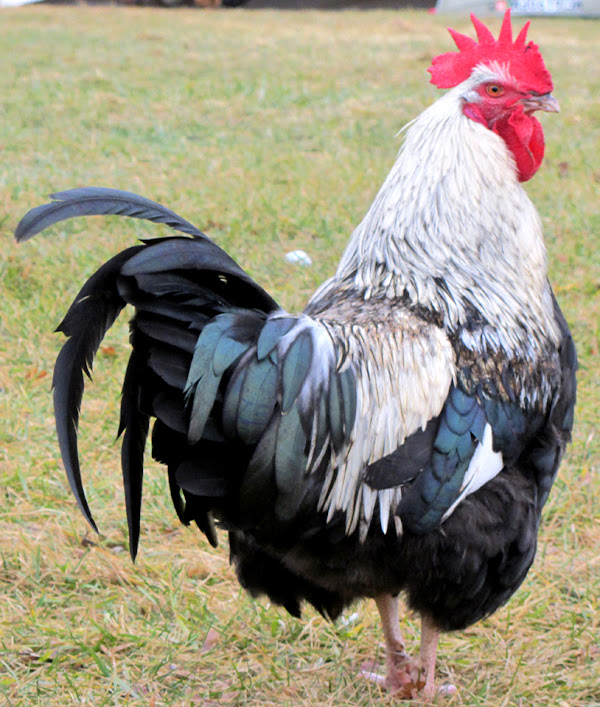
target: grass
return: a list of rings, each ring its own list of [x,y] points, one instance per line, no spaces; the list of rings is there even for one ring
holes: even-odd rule
[[[378,688],[355,679],[363,660],[381,658],[381,634],[373,605],[362,602],[334,627],[309,610],[302,622],[241,593],[223,550],[211,551],[196,532],[178,526],[170,506],[161,469],[149,468],[143,512],[142,549],[135,567],[129,560],[115,436],[120,382],[127,353],[126,321],[118,323],[105,340],[83,408],[81,447],[88,498],[104,535],[93,536],[76,508],[61,468],[51,417],[50,377],[60,338],[51,334],[83,280],[104,260],[139,237],[161,235],[160,228],[110,219],[77,220],[18,248],[10,236],[20,216],[54,190],[92,184],[127,188],[163,202],[206,230],[285,306],[298,310],[318,283],[332,272],[351,230],[365,212],[399,147],[396,131],[438,95],[424,73],[432,56],[452,48],[443,19],[411,12],[340,12],[209,11],[38,6],[2,12],[0,224],[3,238],[0,256],[0,467],[4,497],[0,512],[0,698],[12,707],[30,705],[367,705],[391,702]],[[544,514],[538,558],[526,582],[508,605],[488,620],[441,641],[439,675],[461,687],[447,705],[600,706],[600,365],[599,146],[597,132],[600,54],[597,22],[535,19],[532,33],[553,73],[562,114],[543,117],[548,151],[543,169],[527,187],[542,216],[548,243],[551,278],[575,336],[581,358],[580,389],[574,440]],[[310,269],[287,264],[282,254],[297,247],[308,251],[315,263]],[[410,642],[417,639],[417,625],[409,616],[405,631]],[[454,18],[456,29],[468,31],[466,22]]]

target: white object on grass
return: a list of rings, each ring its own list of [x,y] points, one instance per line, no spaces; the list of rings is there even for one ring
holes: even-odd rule
[[[298,264],[304,266],[308,266],[312,265],[312,260],[309,255],[305,252],[301,250],[296,250],[286,253],[284,257],[287,261],[294,264]]]

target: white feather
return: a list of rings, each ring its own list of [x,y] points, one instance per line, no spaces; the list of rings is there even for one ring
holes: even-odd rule
[[[484,430],[483,440],[478,445],[474,453],[462,483],[460,495],[444,515],[443,520],[449,517],[461,501],[467,496],[473,493],[500,473],[504,465],[502,454],[498,452],[493,452],[493,432],[489,423],[487,423]]]
[[[364,471],[367,466],[396,450],[408,436],[424,426],[441,411],[455,374],[454,352],[446,334],[437,327],[426,323],[406,311],[396,310],[385,324],[366,316],[364,323],[331,321],[319,320],[337,347],[345,349],[346,358],[354,373],[357,389],[357,410],[355,422],[348,445],[332,461],[331,473],[327,473],[319,501],[319,509],[326,511],[330,520],[337,510],[346,513],[346,533],[354,532],[360,521],[373,521],[372,496],[361,493],[364,483]],[[379,522],[386,533],[400,500],[400,492],[379,492]]]
[[[336,275],[320,287],[311,300],[311,306],[338,290],[341,282],[351,282],[367,300],[385,293],[392,299],[407,294],[412,301],[439,312],[452,327],[465,323],[473,306],[484,313],[491,326],[480,332],[481,337],[491,336],[494,349],[499,345],[509,356],[539,352],[549,336],[557,343],[559,339],[547,277],[546,254],[539,215],[518,181],[513,157],[500,136],[463,115],[464,96],[495,72],[483,68],[475,70],[470,78],[441,97],[410,125],[398,158],[361,224],[356,229],[341,260]]]

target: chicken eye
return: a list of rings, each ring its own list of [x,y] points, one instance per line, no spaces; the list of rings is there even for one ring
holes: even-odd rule
[[[486,86],[486,93],[490,96],[494,97],[498,97],[504,94],[504,89],[500,85],[496,84],[490,84]]]

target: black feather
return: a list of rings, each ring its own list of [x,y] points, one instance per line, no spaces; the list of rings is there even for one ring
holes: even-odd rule
[[[255,444],[263,434],[272,415],[277,401],[277,370],[268,358],[261,361],[253,361],[248,365],[247,372],[244,377],[239,395],[239,404],[236,416],[238,437],[246,444]]]
[[[282,337],[289,332],[298,321],[296,317],[275,317],[268,320],[262,329],[257,342],[257,356],[260,361],[269,354],[277,345]]]
[[[212,284],[217,294],[227,291],[230,304],[238,303],[245,308],[256,308],[268,312],[278,310],[279,306],[263,289],[258,286],[228,254],[207,238],[191,240],[177,237],[172,237],[155,243],[151,241],[148,246],[125,264],[123,268],[123,276],[147,275],[172,270],[194,271],[196,273],[214,273]]]
[[[342,447],[345,437],[344,422],[345,418],[344,401],[341,388],[340,380],[336,371],[332,371],[329,380],[329,386],[328,407],[331,437],[334,448],[338,450]]]
[[[112,325],[125,303],[117,292],[116,281],[123,263],[143,246],[138,246],[124,251],[107,262],[88,280],[74,301],[57,330],[69,337],[58,355],[53,374],[53,397],[57,434],[63,462],[71,488],[85,517],[93,528],[97,530],[89,509],[82,483],[78,454],[77,433],[80,407],[84,388],[83,374],[90,375],[95,354],[108,328]]]
[[[225,392],[222,413],[222,423],[224,434],[229,438],[234,438],[237,430],[237,424],[238,412],[241,400],[241,392],[244,381],[249,369],[248,362],[252,360],[254,351],[250,350],[239,362],[232,374],[229,381]]]
[[[312,336],[307,332],[300,332],[296,337],[287,350],[283,362],[281,377],[282,383],[282,409],[283,413],[287,413],[295,401],[308,375],[312,365],[313,349]]]
[[[302,500],[302,488],[308,461],[306,453],[307,441],[303,431],[297,406],[293,406],[288,413],[282,416],[278,427],[275,451],[275,477],[279,495],[276,502],[275,511],[277,517],[284,522],[291,520],[297,511]]]
[[[135,319],[135,328],[147,336],[147,337],[181,350],[187,353],[192,354],[194,350],[198,337],[195,333],[181,326],[167,320],[162,320],[156,317],[150,317],[142,312],[137,315]]]
[[[175,476],[178,485],[187,492],[196,496],[207,497],[222,497],[227,493],[228,482],[220,455],[218,450],[207,450],[207,445],[203,445],[198,461],[186,460],[178,467]]]
[[[15,231],[15,237],[18,242],[26,241],[50,226],[73,217],[96,215],[116,215],[147,220],[164,224],[175,230],[200,238],[207,237],[190,223],[162,205],[133,193],[116,189],[99,187],[84,187],[51,194],[52,202],[31,209],[20,221]]]
[[[147,361],[150,368],[169,386],[182,390],[186,383],[189,362],[189,358],[176,349],[168,346],[163,346],[157,343],[152,345]]]
[[[439,417],[431,419],[424,429],[420,429],[408,437],[398,449],[368,466],[365,477],[365,481],[371,488],[379,490],[404,485],[413,480],[424,468],[431,458],[431,451],[439,425]]]
[[[351,369],[348,368],[338,373],[338,378],[342,395],[344,414],[344,434],[348,437],[354,425],[356,416],[357,400],[356,381]]]
[[[172,392],[162,391],[151,401],[151,410],[153,415],[160,420],[172,430],[184,435],[187,435],[187,423],[184,411],[184,397],[178,392]]]
[[[129,547],[132,560],[136,558],[139,540],[143,478],[143,466],[144,452],[149,426],[149,416],[141,411],[139,403],[141,383],[140,374],[143,369],[135,348],[130,357],[124,380],[121,403],[119,434],[124,433],[121,450],[122,470],[129,535]]]
[[[135,276],[135,281],[140,290],[159,297],[165,297],[171,295],[185,296],[185,298],[194,297],[197,302],[214,304],[216,297],[214,292],[198,284],[193,278],[194,272],[178,273],[168,272],[153,272],[149,274],[139,274]],[[226,300],[222,299],[217,302],[222,305],[226,305]],[[152,241],[147,245],[151,245],[156,241]]]
[[[240,520],[243,525],[252,521],[256,522],[274,502],[277,492],[275,477],[275,452],[277,440],[277,435],[280,418],[274,415],[267,429],[258,443],[250,460],[240,486],[239,497]]]

